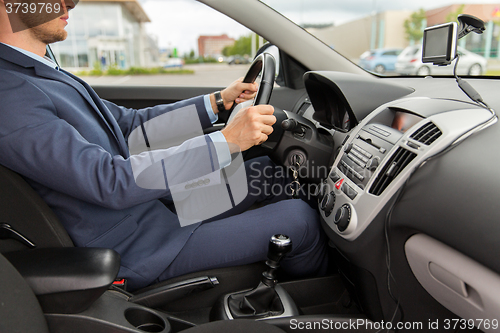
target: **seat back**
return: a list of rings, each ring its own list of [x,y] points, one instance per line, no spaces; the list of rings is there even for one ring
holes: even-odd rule
[[[45,319],[40,306],[33,292],[22,277],[12,265],[0,254],[0,296],[1,300],[0,305],[0,332],[46,333],[49,332]]]
[[[14,236],[8,237],[12,232],[5,230],[5,223],[18,233],[33,243],[37,248],[54,247],[70,247],[74,246],[72,241],[68,234],[57,217],[44,201],[34,190],[21,176],[9,169],[0,165],[0,237],[0,253],[26,249],[30,248]]]

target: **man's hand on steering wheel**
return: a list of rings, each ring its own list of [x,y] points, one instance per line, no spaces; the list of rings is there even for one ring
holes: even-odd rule
[[[225,109],[228,110],[233,106],[233,103],[238,104],[251,100],[255,97],[258,90],[258,84],[254,82],[252,83],[243,83],[243,77],[231,83],[228,87],[221,91],[221,96],[224,102]],[[215,96],[212,94],[210,97],[212,106],[215,113],[218,113],[218,111],[215,100]]]
[[[278,121],[274,113],[274,107],[267,105],[269,103],[275,80],[275,61],[272,55],[263,53],[257,56],[250,67],[245,77],[234,82],[220,94],[226,110],[230,108],[230,115],[225,128],[221,131],[229,144],[231,152],[240,151],[245,151],[254,146],[259,145],[266,141],[274,130],[273,125]],[[254,106],[243,108],[236,112],[232,112],[233,101],[238,104],[252,99],[255,98],[254,102]],[[254,82],[259,74],[261,74],[261,82],[260,87]]]
[[[238,112],[232,120],[225,128],[221,131],[230,145],[231,153],[234,149],[233,144],[238,146],[240,151],[244,151],[256,145],[260,145],[268,139],[268,137],[273,131],[272,125],[276,122],[276,118],[273,114],[274,112],[274,107],[269,105],[259,105],[245,108]]]

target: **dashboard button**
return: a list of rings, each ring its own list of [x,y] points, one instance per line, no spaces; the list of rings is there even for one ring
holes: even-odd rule
[[[330,178],[333,182],[337,182],[340,178],[340,176],[334,171],[332,171],[329,176]]]
[[[347,155],[353,162],[354,162],[362,168],[364,168],[365,167],[365,163],[358,158],[352,153],[352,152]]]
[[[374,155],[370,154],[370,153],[359,146],[358,145],[354,145],[354,148],[359,152],[368,158],[370,158]]]
[[[411,148],[415,149],[419,149],[420,147],[420,146],[412,142],[408,141],[407,143],[407,147],[408,146]]]
[[[341,188],[342,192],[346,194],[351,200],[354,200],[358,193],[350,186],[346,183],[343,183]]]

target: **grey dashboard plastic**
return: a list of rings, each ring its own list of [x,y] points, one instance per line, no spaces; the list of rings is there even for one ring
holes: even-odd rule
[[[429,294],[444,306],[462,318],[473,321],[476,326],[486,332],[497,331],[499,326],[500,300],[500,275],[496,273],[454,249],[424,234],[417,234],[408,239],[405,245],[405,250],[408,262],[416,278]]]
[[[354,116],[356,121],[353,125],[359,122],[367,116],[380,105],[398,99],[414,92],[414,89],[403,85],[382,80],[369,76],[362,76],[348,73],[324,71],[319,71],[315,72],[307,72],[304,76],[304,80],[306,88],[313,106],[315,110],[314,119],[320,122],[321,125],[331,128],[330,117],[328,110],[325,106],[329,104],[333,107],[342,108],[346,108],[350,117]]]

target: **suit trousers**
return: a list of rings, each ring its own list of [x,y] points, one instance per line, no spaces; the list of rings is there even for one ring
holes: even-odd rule
[[[230,211],[203,222],[191,235],[184,247],[173,261],[159,277],[157,282],[177,276],[203,270],[247,264],[266,260],[269,241],[273,234],[285,234],[292,239],[292,251],[282,260],[281,265],[286,273],[294,277],[301,277],[325,274],[328,266],[326,238],[321,228],[317,211],[302,199],[291,199],[288,187],[292,177],[287,176],[285,168],[275,165],[267,156],[245,162],[248,184],[248,194],[244,200]],[[256,205],[262,207],[248,210]]]

